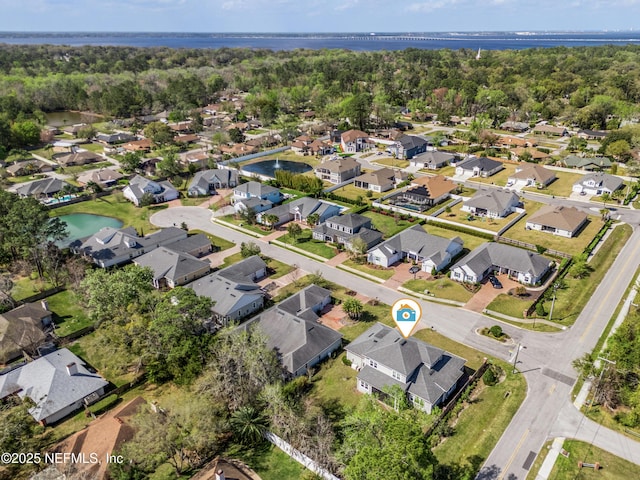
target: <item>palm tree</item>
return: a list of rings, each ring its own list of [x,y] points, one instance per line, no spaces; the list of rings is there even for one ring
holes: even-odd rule
[[[259,443],[268,427],[269,423],[268,418],[259,410],[253,406],[247,405],[240,408],[231,415],[230,423],[234,432],[239,438],[244,445]]]
[[[342,308],[345,313],[352,319],[356,319],[360,318],[360,317],[363,312],[364,308],[362,302],[354,298],[347,298],[342,304]]]
[[[290,237],[291,237],[295,242],[300,235],[301,235],[302,231],[302,229],[299,224],[295,223],[290,223],[287,227],[287,231]]]
[[[279,221],[279,217],[277,215],[271,214],[267,214],[269,215],[265,215],[264,219],[267,224],[269,225],[270,229],[273,229],[278,221]]]

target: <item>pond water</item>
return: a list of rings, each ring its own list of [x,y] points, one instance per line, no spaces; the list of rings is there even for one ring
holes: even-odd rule
[[[100,120],[100,116],[86,113],[65,111],[60,111],[58,112],[51,112],[45,113],[45,116],[47,125],[54,127],[62,127],[75,124],[95,122]]]
[[[118,228],[122,227],[123,222],[117,219],[111,217],[89,214],[78,213],[74,214],[64,215],[59,217],[62,221],[66,223],[69,234],[67,238],[57,243],[58,246],[65,246],[74,241],[94,234],[104,227],[111,227]]]
[[[267,176],[275,178],[275,169],[281,169],[295,173],[304,173],[312,170],[312,167],[307,163],[284,160],[266,160],[242,166],[242,170],[249,172]]]

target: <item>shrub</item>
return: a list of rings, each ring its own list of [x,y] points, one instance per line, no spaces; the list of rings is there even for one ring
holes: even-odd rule
[[[484,383],[488,386],[493,386],[497,384],[498,382],[498,378],[492,367],[489,367],[485,372],[482,377]]]
[[[346,355],[342,357],[342,363],[347,366],[351,367],[352,363],[351,360],[348,359]]]
[[[543,303],[540,301],[541,302],[537,302],[536,305],[535,309],[536,313],[539,317],[544,317],[546,314]]]
[[[501,327],[498,325],[494,325],[489,329],[489,333],[496,338],[499,338],[503,336],[503,332]]]

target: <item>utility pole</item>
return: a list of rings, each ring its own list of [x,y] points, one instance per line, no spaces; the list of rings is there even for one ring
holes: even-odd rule
[[[594,391],[589,407],[591,408],[595,399],[597,395],[597,391],[601,383],[603,375],[608,366],[609,365],[605,365],[601,371],[596,385]],[[612,361],[605,357],[601,357],[599,356],[598,355],[597,360],[603,361],[609,364],[615,365],[617,363],[614,361]]]
[[[520,345],[522,344],[519,342],[516,349],[515,356],[513,364],[513,369],[512,373],[515,374],[517,371],[517,367],[516,369],[517,364],[519,351],[523,348],[526,348]]]
[[[556,294],[557,290],[560,286],[560,284],[558,283],[554,283],[553,286],[553,294],[552,303],[550,311],[548,320],[551,321],[555,302],[556,298]],[[535,323],[534,325],[534,330],[535,328]]]

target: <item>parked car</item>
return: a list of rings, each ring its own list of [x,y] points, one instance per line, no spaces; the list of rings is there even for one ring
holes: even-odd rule
[[[501,283],[495,276],[491,275],[488,278],[494,289],[500,289],[503,287]]]

